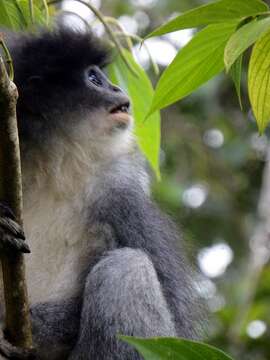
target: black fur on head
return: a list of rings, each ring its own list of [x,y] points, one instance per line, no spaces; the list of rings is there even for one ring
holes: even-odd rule
[[[50,31],[44,30],[34,34],[16,34],[10,37],[8,44],[14,64],[15,76],[14,80],[18,88],[19,98],[17,107],[19,131],[21,140],[29,140],[42,143],[56,133],[58,129],[68,128],[67,124],[72,125],[77,124],[79,119],[87,118],[94,111],[108,109],[120,100],[121,92],[109,82],[99,69],[109,63],[110,51],[103,41],[90,32],[84,32],[60,26]],[[95,86],[88,81],[88,74],[91,67],[97,70],[104,84],[103,88]]]
[[[20,36],[14,47],[10,46],[15,70],[15,82],[19,88],[24,88],[31,77],[41,77],[45,79],[53,78],[54,81],[65,83],[72,74],[73,70],[79,71],[90,65],[96,65],[103,68],[109,61],[109,49],[102,41],[90,32],[82,32],[66,27],[61,27],[50,31],[43,31],[35,35],[32,34]]]

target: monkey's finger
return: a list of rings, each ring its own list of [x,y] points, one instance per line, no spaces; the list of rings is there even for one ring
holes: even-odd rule
[[[17,238],[4,231],[0,228],[0,251],[2,252],[19,251],[17,252],[29,253],[31,252],[29,247],[25,240],[20,238]]]
[[[7,217],[0,217],[0,227],[1,227],[6,230],[12,234],[16,237],[25,240],[25,235],[23,230],[21,226],[13,220]]]
[[[13,238],[11,241],[11,246],[17,250],[24,253],[29,253],[31,252],[29,247],[27,243],[21,239],[19,238]]]

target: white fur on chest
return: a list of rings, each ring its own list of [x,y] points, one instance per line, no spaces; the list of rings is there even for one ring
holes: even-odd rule
[[[40,159],[40,153],[34,153],[26,159],[23,167],[24,193],[24,231],[32,253],[25,256],[28,292],[31,303],[45,302],[51,299],[65,298],[74,295],[83,285],[79,280],[82,272],[88,269],[91,257],[96,250],[100,251],[114,247],[113,236],[110,226],[106,229],[96,224],[90,226],[87,218],[90,205],[107,191],[111,184],[115,186],[132,183],[136,180],[142,189],[142,191],[149,192],[149,179],[145,171],[141,157],[133,143],[133,138],[129,132],[115,137],[106,146],[102,143],[100,153],[93,153],[82,144],[89,144],[89,137],[87,132],[80,132],[80,142],[73,141],[57,142],[57,151],[48,148],[46,154],[49,160]]]
[[[101,245],[102,246],[100,239],[95,238],[95,234],[87,227],[85,217],[83,213],[83,207],[78,205],[75,199],[70,198],[64,199],[56,199],[48,193],[44,192],[36,196],[36,200],[29,207],[25,203],[24,220],[24,224],[26,236],[32,253],[26,256],[26,269],[28,289],[31,303],[41,302],[49,299],[62,297],[74,294],[79,286],[78,277],[89,259],[89,251]]]

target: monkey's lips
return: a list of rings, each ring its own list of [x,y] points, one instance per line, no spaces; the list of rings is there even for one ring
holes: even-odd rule
[[[132,118],[129,111],[130,111],[130,107],[129,103],[123,103],[125,104],[121,104],[111,109],[109,113],[110,120],[118,127],[121,128],[125,128],[132,122]]]

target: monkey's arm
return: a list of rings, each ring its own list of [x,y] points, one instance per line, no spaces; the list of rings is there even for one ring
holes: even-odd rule
[[[195,313],[194,298],[194,293],[191,287],[190,270],[185,261],[185,258],[182,252],[178,253],[173,243],[178,240],[178,235],[174,225],[168,218],[161,213],[139,186],[137,188],[133,183],[119,188],[112,188],[101,197],[93,207],[92,214],[93,221],[97,221],[104,224],[109,224],[115,233],[115,238],[119,247],[126,247],[142,249],[151,259],[153,263],[163,290],[165,297],[175,321],[175,325],[179,336],[189,337],[195,337],[193,320],[192,318]]]

